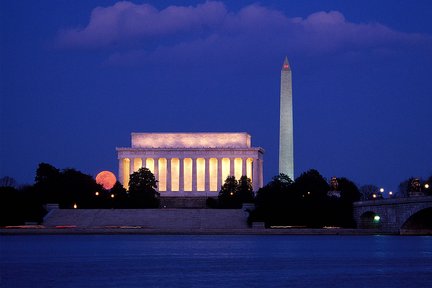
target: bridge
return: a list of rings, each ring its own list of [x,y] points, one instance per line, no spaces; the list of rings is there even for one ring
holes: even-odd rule
[[[407,234],[432,234],[432,196],[418,196],[416,197],[383,199],[355,202],[353,214],[357,224],[357,228],[364,229],[375,229],[380,232],[386,233]]]

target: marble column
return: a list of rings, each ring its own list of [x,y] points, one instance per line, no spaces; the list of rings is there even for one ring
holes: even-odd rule
[[[184,191],[184,158],[179,158],[179,190],[182,194]]]
[[[119,181],[123,186],[124,184],[124,167],[123,163],[124,159],[122,158],[120,158],[119,161],[119,168],[118,177]]]
[[[166,158],[167,163],[166,168],[166,190],[169,192],[171,192],[171,158]]]
[[[134,171],[134,158],[130,158],[130,164],[129,162],[130,166],[129,164],[130,168],[129,171],[129,175],[133,173]]]
[[[198,190],[197,187],[197,158],[192,158],[192,191],[196,191]]]
[[[235,158],[229,158],[230,164],[230,175],[228,176],[235,176]]]
[[[246,172],[247,165],[246,167],[247,163],[247,158],[242,158],[242,176],[247,176],[247,170]]]
[[[253,164],[252,180],[253,190],[256,191],[258,190],[259,186],[259,177],[260,179],[259,172],[259,159],[253,159],[253,161],[252,166]]]
[[[156,180],[160,180],[158,179],[159,177],[159,169],[158,160],[160,159],[156,158],[152,158],[154,159],[154,173],[153,173],[155,177]],[[157,189],[159,192],[159,186],[158,184],[158,189]]]
[[[207,191],[205,192],[210,191],[210,168],[209,170],[210,165],[209,164],[210,158],[204,158],[205,162],[205,189],[203,190]]]
[[[219,190],[220,188],[223,184],[224,179],[222,179],[222,158],[217,158],[217,161],[218,165],[217,163],[218,167],[217,165],[218,170],[217,175],[217,189]]]

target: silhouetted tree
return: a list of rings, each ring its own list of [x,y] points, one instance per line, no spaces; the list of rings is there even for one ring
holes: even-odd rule
[[[20,225],[24,223],[24,219],[23,210],[21,206],[22,198],[19,192],[16,188],[8,186],[0,187],[0,226],[13,225]]]
[[[49,164],[45,163],[40,163],[36,171],[35,182],[34,186],[38,194],[40,194],[44,203],[60,203],[61,194],[60,179],[61,174],[60,170]]]
[[[323,176],[315,169],[311,169],[303,173],[295,179],[293,186],[295,192],[301,200],[297,202],[294,208],[298,216],[297,223],[310,227],[321,227],[326,225],[327,219],[327,211],[326,207],[327,197],[327,193],[331,188]]]
[[[398,187],[398,197],[409,197],[409,193],[411,189],[411,184],[414,177],[411,177],[401,182]]]
[[[376,185],[368,184],[360,187],[359,192],[360,190],[360,200],[364,201],[366,200],[370,200],[374,199],[373,194],[378,195],[379,193],[379,189]]]
[[[241,203],[250,203],[254,202],[254,196],[252,184],[251,179],[244,175],[245,176],[241,176],[241,177],[238,181],[237,193],[239,196]]]
[[[252,212],[250,216],[251,221],[264,221],[267,227],[274,225],[298,225],[295,205],[299,200],[298,196],[293,189],[293,181],[286,175],[281,173],[280,175],[274,176],[268,184],[258,190],[255,200],[255,211]]]
[[[127,191],[120,182],[116,181],[116,182],[109,192],[109,197],[113,200],[114,208],[128,208],[128,204],[127,202],[128,198],[128,194]],[[111,195],[115,195],[112,198]]]
[[[154,189],[157,188],[157,181],[154,176],[152,172],[147,168],[140,168],[139,170],[131,174],[129,184],[129,190],[130,206],[134,208],[155,208],[159,207],[160,201],[159,196],[161,195]]]
[[[220,208],[230,208],[232,209],[241,207],[241,201],[240,196],[238,192],[238,186],[239,186],[238,182],[235,178],[235,176],[228,176],[225,180],[225,181],[220,190],[218,196],[218,203]]]
[[[0,187],[12,187],[16,188],[16,182],[14,178],[7,176],[0,178]]]
[[[339,182],[338,188],[340,192],[340,197],[327,197],[326,201],[323,202],[325,211],[325,221],[324,225],[329,226],[334,226],[348,228],[354,228],[356,224],[353,215],[353,202],[360,200],[360,193],[358,188],[355,183],[350,180],[346,178],[342,177],[343,178],[337,178],[338,184]]]

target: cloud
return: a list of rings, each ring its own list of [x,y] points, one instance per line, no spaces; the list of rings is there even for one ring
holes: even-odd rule
[[[61,31],[58,40],[59,45],[65,47],[81,47],[85,48],[94,47],[104,47],[122,41],[168,35],[180,32],[184,32],[210,28],[220,25],[227,13],[225,6],[219,2],[206,2],[195,7],[190,7],[170,6],[160,11],[148,4],[136,4],[126,1],[121,1],[109,7],[98,7],[93,10],[91,14],[89,23],[84,29],[70,29]]]
[[[223,3],[210,1],[194,6],[170,6],[161,10],[147,4],[134,4],[123,0],[109,7],[97,7],[92,11],[88,25],[81,29],[77,28],[60,31],[57,41],[60,47],[76,49],[104,49],[116,47],[107,62],[119,64],[123,61],[133,63],[135,58],[141,60],[149,59],[165,54],[178,54],[183,56],[205,54],[204,48],[210,54],[214,52],[223,54],[249,51],[254,53],[266,51],[266,53],[285,51],[292,53],[321,54],[342,51],[348,52],[364,49],[380,49],[393,45],[415,44],[424,41],[431,42],[431,36],[412,33],[405,33],[394,30],[379,23],[354,23],[347,20],[340,11],[319,11],[304,18],[300,17],[289,18],[283,12],[255,4],[244,7],[237,12],[228,11]],[[116,49],[124,44],[123,49]]]

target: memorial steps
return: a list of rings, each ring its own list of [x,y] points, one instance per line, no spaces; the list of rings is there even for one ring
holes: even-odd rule
[[[163,208],[161,209],[53,209],[45,216],[43,225],[48,228],[60,227],[93,228],[112,228],[133,227],[139,229],[151,229],[169,232],[174,231],[225,229],[248,229],[247,222],[248,213],[243,209],[181,209]]]

